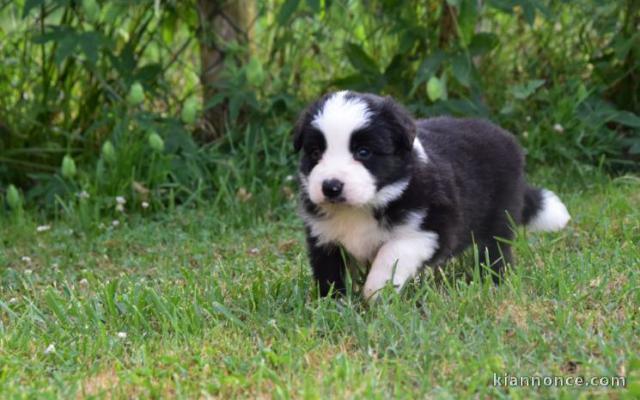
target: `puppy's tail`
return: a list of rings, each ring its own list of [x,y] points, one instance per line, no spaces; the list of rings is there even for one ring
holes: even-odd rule
[[[566,226],[571,217],[566,207],[561,201],[557,195],[551,191],[543,188],[536,188],[528,186],[525,191],[524,206],[522,220],[529,230],[534,231],[556,231],[560,230]]]

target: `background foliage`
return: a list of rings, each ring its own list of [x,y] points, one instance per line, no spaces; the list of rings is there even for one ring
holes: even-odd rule
[[[295,156],[290,149],[289,130],[300,108],[323,92],[344,88],[394,95],[418,116],[445,114],[489,118],[511,130],[528,150],[530,166],[550,163],[587,172],[593,166],[614,173],[638,169],[640,136],[640,0],[597,1],[467,0],[428,1],[406,0],[335,1],[325,0],[299,0],[244,2],[170,1],[26,0],[0,2],[0,187],[6,210],[34,206],[56,214],[74,211],[84,222],[123,211],[115,196],[126,198],[125,210],[154,210],[212,202],[231,212],[245,202],[276,213],[283,199],[293,197],[290,176],[295,169]],[[209,54],[218,55],[213,67],[204,65]],[[218,20],[233,28],[223,32]],[[215,67],[215,77],[205,77]]]

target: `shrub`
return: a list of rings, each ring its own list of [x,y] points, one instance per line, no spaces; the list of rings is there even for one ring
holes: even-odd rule
[[[370,91],[395,96],[419,116],[446,114],[491,118],[516,133],[529,150],[531,164],[599,165],[612,171],[637,170],[640,151],[640,109],[639,4],[635,0],[561,2],[521,0],[454,0],[425,2],[414,0],[336,1],[260,0],[249,43],[222,40],[198,19],[199,1],[141,2],[30,0],[0,4],[0,182],[5,188],[12,183],[24,189],[27,203],[54,210],[79,204],[78,193],[88,193],[96,215],[114,212],[115,196],[127,196],[127,210],[139,208],[144,203],[155,209],[208,201],[232,209],[247,201],[272,211],[291,193],[285,179],[294,169],[295,156],[290,151],[288,133],[300,107],[323,92],[341,88]],[[208,42],[225,54],[214,88],[202,88],[198,44]],[[225,135],[212,142],[206,134],[211,109],[223,110]]]

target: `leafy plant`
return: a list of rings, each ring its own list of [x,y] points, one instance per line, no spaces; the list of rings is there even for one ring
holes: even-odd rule
[[[209,9],[212,3],[196,1],[141,2],[32,0],[0,4],[0,182],[23,188],[26,202],[50,209],[77,203],[77,194],[87,192],[99,213],[113,213],[113,197],[129,196],[128,210],[140,208],[143,201],[156,209],[213,201],[234,208],[238,198],[275,209],[290,194],[282,193],[283,181],[294,171],[295,156],[289,151],[289,130],[301,107],[325,91],[349,88],[394,96],[419,117],[446,114],[490,118],[511,130],[529,149],[531,166],[543,163],[602,166],[611,172],[637,170],[640,151],[639,59],[638,4],[635,0],[558,2],[522,0],[453,0],[424,2],[415,0],[330,1],[266,0],[257,3],[256,12],[241,40],[227,40],[221,26],[240,30],[225,13],[227,3]],[[219,56],[214,82],[205,79],[203,50]],[[221,119],[223,136],[207,134]]]

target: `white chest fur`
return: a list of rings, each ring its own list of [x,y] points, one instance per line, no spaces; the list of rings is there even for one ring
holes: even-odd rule
[[[388,240],[391,234],[390,231],[381,226],[369,210],[364,209],[344,208],[336,208],[330,215],[322,219],[309,218],[305,218],[313,236],[317,237],[320,244],[335,242],[341,245],[354,257],[360,262],[367,262],[372,260],[383,243]]]

